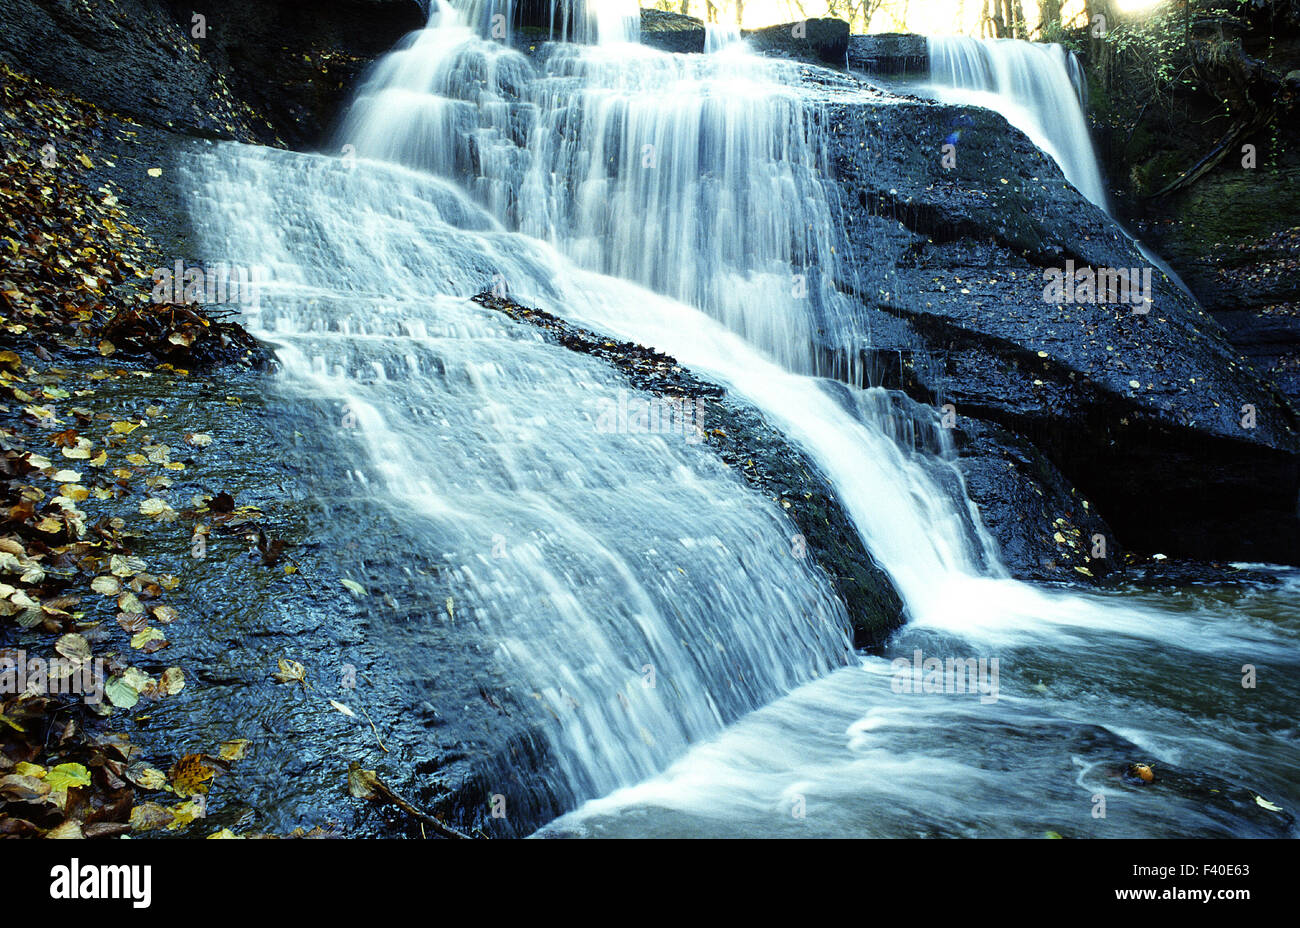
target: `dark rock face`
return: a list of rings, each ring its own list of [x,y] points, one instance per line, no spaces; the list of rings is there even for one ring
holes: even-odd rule
[[[702,20],[682,14],[643,8],[641,12],[641,39],[643,44],[668,52],[681,53],[701,53],[705,50],[706,30]]]
[[[1070,186],[1052,161],[994,112],[892,98],[876,103],[830,103],[825,113],[832,165],[840,182],[845,232],[856,271],[841,286],[861,293],[876,353],[840,344],[829,349],[871,362],[890,349],[904,357],[895,384],[920,400],[955,405],[960,429],[967,417],[990,422],[1029,441],[1108,518],[1119,538],[1132,548],[1186,556],[1295,562],[1300,555],[1297,497],[1300,486],[1300,422],[1284,395],[1231,345],[1217,322],[1157,271],[1152,274],[1151,310],[1143,315],[1126,303],[1071,303],[1045,293],[1045,271],[1054,267],[1139,268],[1147,264],[1117,225]],[[944,169],[941,145],[955,143],[955,167]]]
[[[849,43],[849,25],[842,20],[831,18],[821,18],[802,21],[755,30],[747,30],[742,33],[755,49],[766,54],[803,60],[840,67],[844,66]]]
[[[1300,229],[1295,218],[1300,212],[1300,153],[1295,145],[1288,145],[1277,166],[1242,169],[1237,158],[1193,186],[1157,205],[1141,204],[1140,212],[1159,219],[1136,223],[1224,329],[1230,341],[1264,373],[1272,377],[1293,402],[1300,403],[1300,253]]]
[[[190,5],[156,0],[119,0],[114,4],[83,5],[67,0],[0,0],[0,30],[5,38],[0,53],[11,66],[105,108],[147,123],[198,135],[304,148],[319,143],[364,66],[406,33],[422,26],[427,18],[418,0],[336,0],[312,5],[232,0],[196,19]]]
[[[756,50],[764,54],[843,68],[850,44],[849,27],[846,22],[831,17],[801,21],[754,30],[743,30],[742,35]],[[641,10],[642,43],[665,51],[681,53],[699,53],[705,51],[706,27],[701,20],[681,14],[654,10]]]
[[[870,74],[891,75],[906,74],[927,75],[929,67],[928,49],[925,36],[905,33],[880,33],[867,35],[850,35],[847,49],[847,63],[849,68]]]
[[[1050,581],[1100,579],[1123,568],[1123,552],[1112,530],[1091,504],[1030,441],[990,422],[966,417],[956,431],[960,467],[971,499],[979,508],[982,521],[1000,545],[1003,562],[1012,575],[1020,579]]]

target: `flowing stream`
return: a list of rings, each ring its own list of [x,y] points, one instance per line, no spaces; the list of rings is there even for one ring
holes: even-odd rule
[[[837,232],[813,110],[837,89],[805,90],[794,64],[760,59],[726,36],[711,55],[668,55],[635,44],[636,3],[599,4],[600,15],[558,19],[594,45],[548,43],[528,55],[492,38],[493,19],[507,4],[476,1],[459,8],[435,1],[427,28],[408,37],[372,70],[343,122],[335,150],[313,156],[223,143],[185,165],[205,251],[271,271],[248,326],[277,347],[286,397],[330,410],[349,437],[351,479],[447,565],[458,616],[476,625],[546,710],[555,787],[575,810],[543,831],[562,834],[826,834],[1251,833],[1254,819],[1174,794],[1156,799],[1106,773],[1121,761],[1143,760],[1214,772],[1293,807],[1300,762],[1294,739],[1296,588],[1154,597],[1049,593],[1008,579],[941,441],[936,455],[915,452],[881,390],[853,390],[818,377],[814,333],[849,336],[862,329],[851,301],[833,287]],[[791,523],[701,446],[690,422],[676,431],[607,428],[607,413],[630,399],[604,364],[557,346],[468,298],[490,288],[615,338],[653,346],[755,405],[826,473],[867,547],[897,585],[911,621],[879,656],[853,653],[844,609],[825,578],[790,553]],[[980,694],[898,694],[892,660],[916,654],[999,662]],[[1268,668],[1270,686],[1216,703],[1244,662]],[[1115,799],[1109,819],[1091,817],[1098,792]]]

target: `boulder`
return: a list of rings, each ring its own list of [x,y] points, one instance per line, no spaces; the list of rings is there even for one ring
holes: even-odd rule
[[[865,35],[853,35],[849,37],[847,49],[847,62],[850,69],[872,74],[889,75],[912,74],[927,76],[929,67],[928,47],[924,36],[906,33],[880,33]]]
[[[840,286],[861,296],[866,334],[859,344],[826,344],[824,349],[880,372],[882,355],[899,355],[894,384],[921,401],[955,406],[959,428],[967,418],[988,422],[1028,441],[1107,518],[1120,540],[1134,549],[1189,557],[1295,563],[1300,559],[1300,420],[1284,395],[1233,346],[1218,323],[1158,270],[1152,271],[1150,311],[1120,303],[1069,302],[1046,290],[1052,270],[1151,267],[1117,224],[1070,185],[1052,160],[995,112],[886,96],[879,101],[835,98],[823,110],[831,164],[837,177],[849,260],[842,263]],[[952,167],[944,167],[944,145],[952,145]]]
[[[830,18],[806,20],[754,30],[744,30],[742,35],[756,50],[765,54],[802,60],[839,67],[844,67],[849,43],[849,25],[842,20]]]
[[[677,53],[701,53],[705,50],[706,32],[704,23],[699,19],[682,14],[650,9],[641,9],[641,41],[645,45],[665,51]]]

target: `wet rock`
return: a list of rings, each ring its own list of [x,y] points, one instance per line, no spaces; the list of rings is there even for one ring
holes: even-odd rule
[[[831,18],[821,18],[801,21],[754,30],[746,30],[741,34],[756,50],[765,54],[797,59],[840,67],[844,67],[849,41],[849,25],[842,20]]]
[[[335,0],[311,5],[253,0],[235,0],[203,14],[165,0],[120,0],[116,3],[86,5],[69,1],[0,0],[0,31],[5,38],[0,54],[9,64],[55,86],[73,90],[82,98],[146,123],[204,136],[301,147],[319,143],[365,65],[427,20],[418,0]]]
[[[682,14],[644,8],[641,12],[641,39],[643,44],[665,51],[679,53],[701,53],[705,50],[706,32],[704,23],[700,19]]]
[[[907,358],[896,385],[921,401],[953,405],[961,416],[992,422],[1032,443],[1105,517],[1123,542],[1133,548],[1191,557],[1296,562],[1300,555],[1297,497],[1300,486],[1300,419],[1279,389],[1235,349],[1215,320],[1160,272],[1152,270],[1150,311],[1122,302],[1069,302],[1046,291],[1046,271],[1068,268],[1150,268],[1120,227],[1066,182],[1054,162],[994,112],[897,97],[875,102],[830,102],[824,113],[850,255],[840,286],[861,296],[872,345],[826,345],[827,352],[870,359],[892,350]],[[951,145],[955,161],[945,168],[943,145]]]
[[[847,62],[850,69],[870,74],[891,75],[907,74],[928,75],[929,64],[927,43],[924,36],[906,33],[879,33],[867,35],[850,35],[847,48]]]
[[[1030,441],[992,423],[976,419],[958,419],[955,432],[961,470],[965,478],[969,495],[979,508],[982,522],[998,542],[1004,565],[1019,579],[1064,582],[1096,581],[1124,568],[1123,551],[1113,531],[1092,505]]]

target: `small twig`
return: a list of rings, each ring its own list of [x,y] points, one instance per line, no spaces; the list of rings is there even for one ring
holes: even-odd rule
[[[357,761],[350,761],[348,772],[348,780],[349,792],[354,796],[377,802],[386,802],[394,805],[423,824],[427,824],[438,834],[446,838],[468,840],[472,840],[469,835],[416,808],[379,778],[375,771],[363,769]]]
[[[379,746],[385,753],[390,753],[389,749],[384,744],[375,724],[364,707],[359,704],[357,705],[369,723],[376,738]]]

